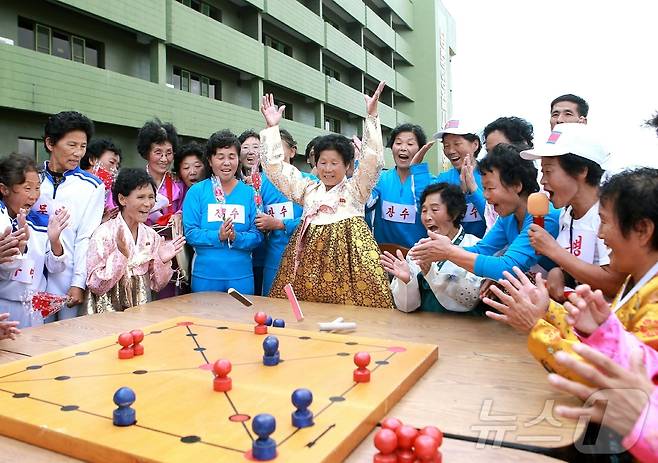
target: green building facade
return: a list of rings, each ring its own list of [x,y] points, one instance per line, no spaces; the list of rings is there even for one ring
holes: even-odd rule
[[[261,94],[271,91],[287,107],[283,127],[289,130],[298,142],[301,151],[312,137],[332,131],[349,136],[361,133],[361,119],[365,113],[362,92],[372,92],[380,79],[388,82],[379,107],[385,137],[392,127],[404,122],[420,123],[430,135],[446,121],[451,108],[450,58],[455,54],[455,23],[438,0],[2,0],[0,10],[0,155],[15,151],[36,155],[41,161],[45,154],[40,140],[47,115],[64,110],[78,110],[95,121],[98,137],[110,137],[124,149],[123,166],[144,165],[136,150],[137,128],[153,117],[173,122],[184,139],[204,139],[219,129],[228,128],[238,134],[249,127],[258,130],[264,125],[259,110]],[[434,171],[439,167],[440,154],[434,150],[430,160]]]

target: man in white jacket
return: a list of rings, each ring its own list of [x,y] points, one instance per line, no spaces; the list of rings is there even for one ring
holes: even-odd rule
[[[93,122],[85,116],[75,111],[64,111],[49,117],[45,127],[44,144],[46,149],[50,154],[50,160],[45,162],[41,176],[41,193],[39,199],[32,209],[39,213],[53,215],[58,209],[65,208],[70,214],[69,226],[61,233],[61,240],[67,257],[66,268],[63,272],[48,276],[47,291],[56,294],[69,296],[68,308],[63,309],[55,315],[59,319],[72,318],[78,315],[78,306],[83,303],[87,277],[86,264],[86,256],[89,240],[94,230],[100,225],[104,207],[105,193],[104,185],[97,177],[80,169],[79,163],[93,134]]]

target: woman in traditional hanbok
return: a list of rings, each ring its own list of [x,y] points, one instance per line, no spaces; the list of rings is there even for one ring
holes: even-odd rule
[[[118,175],[113,187],[113,197],[120,210],[119,216],[102,224],[91,237],[87,258],[87,284],[90,301],[87,312],[122,311],[127,308],[149,302],[151,298],[151,291],[160,291],[170,280],[173,272],[171,262],[173,258],[182,248],[185,243],[183,236],[167,242],[145,223],[155,202],[156,186],[151,177],[143,169],[122,169]]]
[[[284,297],[284,285],[290,283],[301,300],[393,309],[393,300],[386,275],[379,261],[378,247],[364,219],[365,205],[384,165],[383,143],[377,109],[378,99],[385,85],[382,81],[372,97],[366,96],[367,116],[364,126],[362,150],[359,166],[348,180],[346,173],[354,157],[354,149],[349,139],[340,135],[328,135],[319,139],[314,148],[319,181],[304,177],[298,169],[285,162],[278,125],[285,107],[276,108],[272,94],[265,96],[261,108],[268,128],[261,132],[261,161],[265,172],[274,185],[291,200],[303,205],[303,214],[301,222],[284,253],[279,270],[269,296]]]

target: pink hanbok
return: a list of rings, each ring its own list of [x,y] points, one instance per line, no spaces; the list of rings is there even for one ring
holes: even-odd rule
[[[639,349],[643,352],[644,365],[649,377],[653,380],[654,384],[658,384],[658,352],[640,340],[633,334],[627,331],[615,314],[611,313],[608,319],[587,337],[580,337],[582,342],[594,348],[625,368],[628,368],[632,351]],[[640,462],[658,462],[658,387],[655,387],[648,402],[633,429],[622,441],[622,445]]]
[[[152,298],[151,291],[159,291],[169,283],[173,273],[171,261],[164,263],[160,257],[160,252],[164,251],[164,246],[172,246],[170,242],[166,242],[150,227],[144,224],[139,224],[136,243],[120,212],[117,217],[101,224],[91,237],[87,257],[87,277],[88,299],[86,310],[88,314],[109,311],[122,311],[127,308],[150,302]],[[126,258],[117,248],[116,237],[118,233],[123,233],[130,253],[130,258]]]

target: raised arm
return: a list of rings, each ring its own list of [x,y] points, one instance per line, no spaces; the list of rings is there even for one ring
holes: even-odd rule
[[[361,150],[361,155],[358,169],[356,169],[350,183],[358,200],[365,205],[370,197],[371,192],[377,183],[381,172],[384,166],[384,150],[382,138],[381,128],[378,115],[378,102],[381,94],[385,86],[385,82],[381,81],[372,96],[364,95],[366,104],[367,114],[364,124],[364,132]]]
[[[279,130],[279,124],[286,106],[277,107],[274,103],[274,99],[272,93],[262,96],[261,112],[264,117],[267,128],[260,132],[261,151],[260,156],[263,168],[268,178],[285,196],[299,204],[303,204],[306,189],[316,182],[303,176],[301,172],[291,164],[285,163]]]

